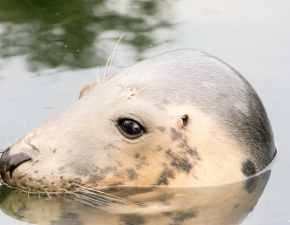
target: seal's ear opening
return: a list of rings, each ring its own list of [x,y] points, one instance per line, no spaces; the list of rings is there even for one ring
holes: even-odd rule
[[[186,114],[181,117],[181,118],[183,122],[183,127],[186,127],[188,123],[188,115]]]

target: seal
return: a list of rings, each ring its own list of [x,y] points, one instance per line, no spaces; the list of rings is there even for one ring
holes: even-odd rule
[[[75,191],[80,187],[96,188],[108,186],[129,185],[193,186],[219,184],[241,179],[252,175],[266,167],[273,159],[276,152],[272,131],[267,115],[259,97],[249,83],[234,69],[217,58],[199,51],[187,49],[181,49],[158,55],[136,63],[99,82],[94,82],[85,87],[81,92],[79,100],[56,115],[43,125],[23,136],[20,140],[5,151],[1,157],[0,170],[3,180],[9,185],[31,193],[53,193]]]

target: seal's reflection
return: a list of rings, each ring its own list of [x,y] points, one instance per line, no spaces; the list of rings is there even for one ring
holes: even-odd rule
[[[97,195],[93,201],[93,195],[88,196],[84,193],[74,193],[58,195],[54,195],[51,199],[46,196],[29,195],[14,189],[11,189],[6,186],[1,186],[0,205],[3,212],[10,216],[22,221],[38,224],[98,224],[107,225],[134,224],[139,225],[152,224],[169,225],[167,224],[182,225],[202,224],[221,225],[226,225],[241,224],[248,214],[253,210],[265,187],[270,176],[270,169],[266,170],[245,180],[219,186],[191,187],[133,186],[127,187],[123,186],[115,187],[109,187],[101,189],[97,193],[105,192],[104,196]]]

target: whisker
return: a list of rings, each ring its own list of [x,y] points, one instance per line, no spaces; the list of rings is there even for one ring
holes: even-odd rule
[[[130,201],[123,198],[118,197],[114,195],[104,192],[101,191],[96,189],[84,187],[83,186],[79,186],[79,189],[81,193],[84,193],[93,196],[98,196],[108,198],[106,199],[121,203],[125,204],[129,204],[141,206],[141,205]]]
[[[74,193],[70,191],[65,190],[64,188],[61,189],[65,192],[64,193],[69,195],[73,197],[74,199],[76,197],[75,193]]]
[[[7,137],[6,136],[6,140],[9,146],[11,145]]]
[[[49,199],[52,199],[51,195],[49,194],[45,188],[43,188],[46,194]]]
[[[77,199],[82,201],[87,204],[88,202],[92,204],[95,203],[97,203],[99,205],[111,205],[115,204],[115,203],[105,199],[104,198],[105,197],[102,196],[94,196],[94,198],[88,196],[83,194],[76,194],[76,197]],[[101,197],[102,197],[103,197],[102,199]]]
[[[38,188],[37,190],[38,194],[38,198],[41,198],[40,193]]]
[[[112,56],[112,54],[111,54],[108,59],[105,66],[103,77],[103,79],[105,79],[107,75],[107,70],[109,62]]]
[[[122,34],[118,41],[117,42],[114,49],[112,54],[110,55],[112,56],[111,59],[108,70],[108,76],[109,74],[113,60],[115,53],[119,43],[125,34],[126,33]],[[107,73],[106,76],[107,78]]]
[[[27,129],[26,123],[24,119],[23,120],[23,121],[26,133],[28,132]]]
[[[75,193],[67,191],[64,191],[66,192],[62,195],[58,195],[58,197],[62,199],[64,201],[71,200],[69,201],[74,200],[74,203],[79,204],[77,205],[84,206],[84,205],[87,206],[92,207],[91,210],[97,210],[94,208],[98,205],[94,204],[92,204],[87,201],[81,199],[77,197]]]

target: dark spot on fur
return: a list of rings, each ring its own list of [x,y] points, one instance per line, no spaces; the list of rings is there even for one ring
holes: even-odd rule
[[[167,149],[165,153],[171,157],[172,156],[172,152],[171,149],[168,149],[168,151]]]
[[[144,166],[147,165],[145,166],[149,166],[149,163],[147,163],[147,159],[146,156],[142,156],[140,159],[140,160],[135,166],[136,169],[140,169]]]
[[[246,179],[245,188],[249,194],[250,193],[251,193],[257,188],[259,179],[258,177],[253,177],[247,180]]]
[[[39,183],[42,184],[43,184],[43,183],[42,179],[38,179],[36,182],[39,184]]]
[[[189,147],[187,149],[186,147],[186,152],[192,156],[197,156],[198,154],[195,147],[194,149],[193,147],[193,149]],[[201,158],[197,157],[198,160],[201,160],[199,159]]]
[[[59,170],[63,170],[64,168],[64,166],[62,166],[57,169]]]
[[[53,153],[56,153],[57,149],[55,149],[54,148]]]
[[[182,134],[179,132],[178,132],[173,128],[171,128],[171,139],[174,143],[176,140],[180,140],[182,138]]]
[[[175,153],[170,150],[172,149],[168,149],[166,152],[166,155],[170,158],[172,159],[171,164],[171,166],[175,167],[180,171],[187,173],[187,174],[190,173],[191,170],[193,166],[192,165],[189,161],[188,158],[179,158]]]
[[[30,145],[34,151],[40,152],[40,150],[34,146],[32,145]]]
[[[106,177],[105,176],[98,174],[94,174],[90,176],[89,182],[93,182],[97,181],[102,180]]]
[[[163,133],[166,131],[166,127],[160,126],[156,127],[156,129],[157,129]]]
[[[187,158],[174,158],[171,162],[171,164],[172,166],[177,168],[179,170],[188,174],[188,172],[189,174],[192,168],[192,165]]]
[[[241,205],[239,204],[237,204],[233,207],[236,208],[237,208]]]
[[[90,170],[89,169],[85,167],[82,167],[78,169],[74,172],[78,175],[81,176],[87,176],[85,175],[89,174]]]
[[[89,179],[89,182],[93,183],[97,181],[102,180],[106,177],[106,175],[112,172],[116,171],[116,167],[106,166],[107,167],[100,169],[102,168],[96,167],[95,167],[93,175],[92,172]]]
[[[113,145],[114,144],[109,143],[105,145],[104,148],[106,150],[112,150],[117,148]]]
[[[174,212],[173,215],[168,216],[173,220],[173,224],[169,224],[172,225],[178,225],[183,223],[184,221],[189,220],[193,218],[196,218],[198,215],[198,211],[194,211],[190,212]]]
[[[175,177],[174,171],[170,169],[166,168],[159,176],[157,183],[157,185],[167,185],[169,184],[168,179],[169,178],[174,179]]]
[[[140,154],[138,153],[137,152],[134,156],[136,159],[140,157]]]
[[[163,215],[167,217],[170,217],[174,214],[171,212],[164,212]]]
[[[254,163],[252,161],[248,160],[246,161],[242,164],[242,171],[245,176],[250,176],[256,173],[256,169]]]
[[[100,174],[105,175],[109,174],[108,173],[116,171],[116,167],[108,166],[104,167],[106,168],[100,169]]]
[[[39,172],[37,169],[35,172],[34,170],[35,174],[36,174],[40,173]]]
[[[84,221],[83,223],[82,219],[79,214],[74,213],[70,212],[63,211],[61,215],[59,216],[58,220],[53,220],[51,221],[51,225],[65,225],[74,223],[72,224],[76,225],[84,225]]]
[[[140,215],[132,214],[124,214],[126,215],[121,215],[120,220],[120,224],[129,225],[141,225],[145,224],[146,220],[142,217]]]
[[[131,180],[135,180],[136,179],[138,175],[134,169],[133,168],[129,168],[125,171],[127,171],[129,179]]]
[[[167,99],[163,99],[163,103],[166,104],[170,103],[171,102]]]
[[[153,150],[157,151],[161,151],[162,149],[162,147],[160,146],[158,146]]]
[[[164,206],[166,206],[170,205],[170,201],[169,203],[170,198],[168,198],[168,195],[164,194],[165,195],[161,195],[157,197],[158,201]]]
[[[201,160],[200,159],[199,155],[195,148],[190,147],[187,142],[187,140],[183,136],[181,132],[177,132],[174,128],[171,128],[171,139],[173,142],[177,141],[178,143],[178,147],[179,147],[184,150],[185,155],[186,154],[190,154],[190,155],[195,157],[197,160]]]

